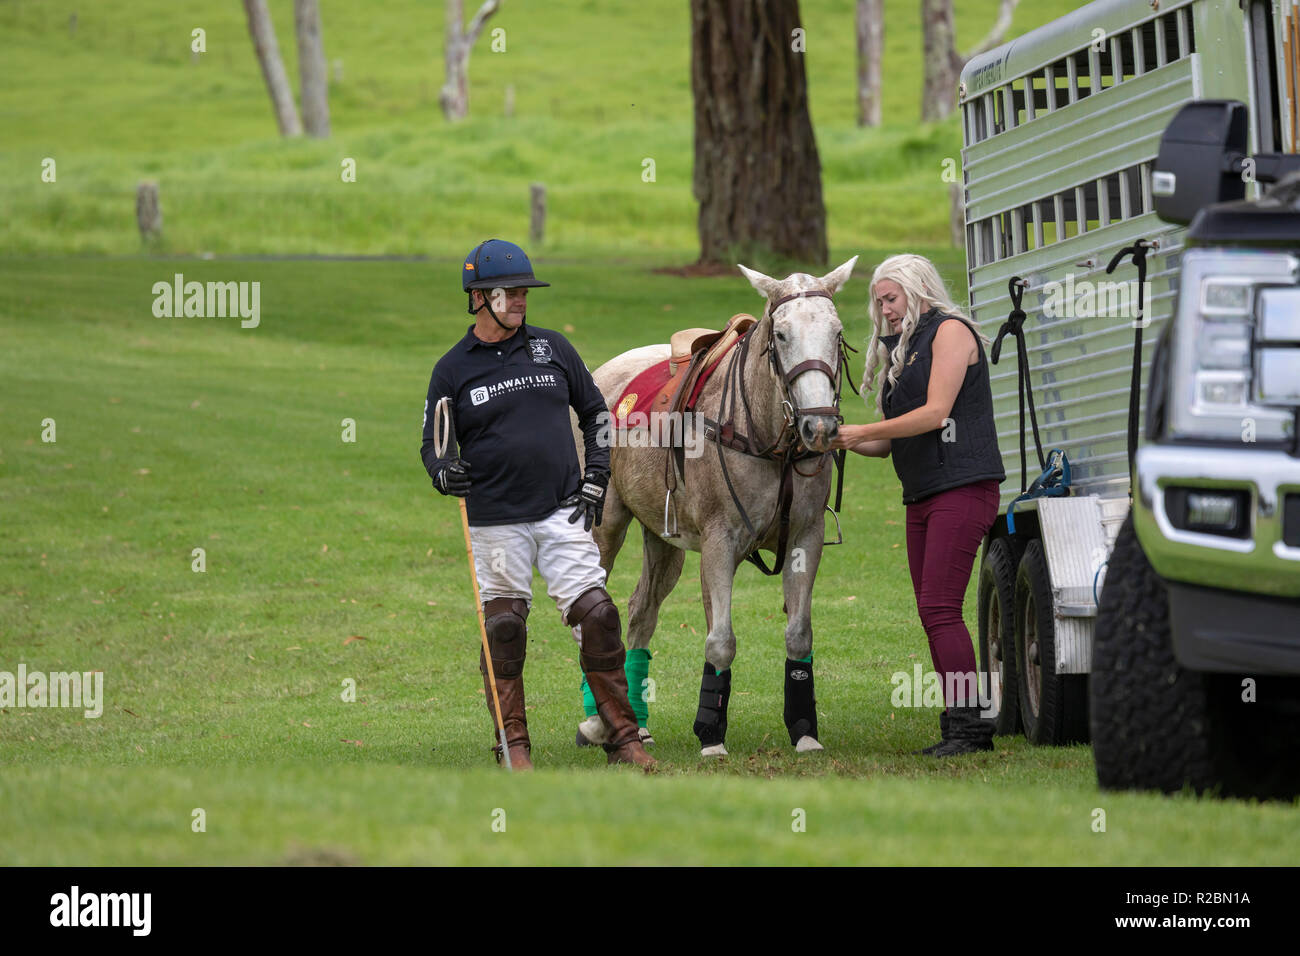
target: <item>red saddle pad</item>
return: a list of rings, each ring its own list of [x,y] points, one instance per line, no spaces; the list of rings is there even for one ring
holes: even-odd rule
[[[613,423],[615,428],[625,428],[627,417],[635,412],[648,413],[656,396],[670,378],[669,359],[653,365],[635,377],[629,384],[615,404],[613,410]]]

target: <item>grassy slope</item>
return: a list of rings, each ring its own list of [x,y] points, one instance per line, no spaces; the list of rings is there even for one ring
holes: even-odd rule
[[[0,842],[0,863],[263,862],[336,858],[366,862],[721,862],[1284,863],[1295,808],[1097,793],[1088,748],[1032,749],[1022,740],[1000,742],[997,753],[939,765],[905,752],[933,738],[934,712],[891,707],[889,676],[928,658],[908,587],[897,484],[887,463],[855,460],[846,493],[846,547],[828,550],[819,577],[816,611],[818,697],[828,754],[796,760],[782,730],[780,589],[747,568],[738,574],[736,627],[740,640],[726,764],[700,766],[691,732],[704,629],[693,556],[662,617],[651,672],[658,684],[652,718],[665,771],[655,780],[600,770],[602,754],[572,748],[578,670],[571,638],[537,587],[528,669],[530,720],[542,772],[527,780],[492,773],[460,527],[453,504],[432,494],[416,458],[418,420],[430,365],[465,324],[442,268],[402,263],[170,263],[90,260],[0,262],[0,332],[6,344],[0,394],[0,567],[0,670],[103,669],[108,703],[97,721],[63,709],[0,712],[0,817],[41,840]],[[623,349],[744,306],[754,296],[741,279],[684,281],[621,266],[599,285],[584,284],[581,266],[551,265],[555,294],[532,301],[534,324],[565,328],[592,365]],[[263,325],[245,332],[232,320],[154,319],[149,287],[176,268],[189,277],[262,281]],[[609,585],[624,607],[639,567],[635,539]],[[861,310],[843,304],[851,338],[866,333]],[[492,809],[507,809],[508,838],[490,831]],[[191,572],[191,548],[207,549],[207,573]],[[43,418],[57,420],[58,443],[39,441]],[[190,833],[193,808],[208,812],[207,834]],[[808,811],[807,833],[790,832],[793,808]],[[340,441],[342,418],[357,420],[357,443]],[[1108,833],[1090,831],[1096,807],[1108,812]],[[344,679],[357,681],[356,704],[339,699]]]
[[[507,3],[489,25],[506,29],[506,53],[491,53],[484,36],[471,62],[473,115],[460,126],[446,125],[436,103],[441,77],[441,5],[395,0],[329,5],[323,14],[327,57],[343,61],[343,77],[331,90],[333,137],[329,142],[279,141],[239,4],[221,4],[195,15],[170,0],[132,0],[129,17],[113,7],[60,0],[12,0],[0,7],[0,55],[9,67],[0,78],[0,250],[135,254],[134,191],[141,178],[161,181],[167,250],[186,253],[319,252],[460,254],[481,235],[526,235],[530,181],[548,185],[547,254],[580,255],[609,251],[682,260],[695,250],[688,19],[682,0],[614,4],[563,0]],[[914,0],[886,2],[885,125],[873,131],[855,127],[852,0],[804,0],[810,99],[823,167],[830,243],[841,248],[947,244],[947,185],[939,178],[943,158],[960,156],[957,120],[920,128],[920,17]],[[992,22],[997,0],[962,0],[957,23],[960,43],[972,46]],[[1076,7],[1070,0],[1036,0],[1017,11],[1017,33]],[[272,2],[288,73],[297,85],[290,3]],[[206,29],[207,52],[192,62],[189,31]],[[47,185],[38,178],[43,157],[56,158],[59,181]],[[347,156],[357,160],[357,182],[341,183],[340,162]],[[501,117],[505,85],[516,90],[516,118]],[[643,159],[656,160],[656,182],[641,181]],[[76,35],[68,34],[68,14],[79,15]]]

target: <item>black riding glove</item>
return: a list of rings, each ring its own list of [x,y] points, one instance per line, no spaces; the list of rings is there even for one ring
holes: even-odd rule
[[[609,478],[608,474],[590,470],[584,476],[580,489],[562,502],[562,506],[575,505],[575,509],[569,518],[569,523],[576,523],[580,518],[584,518],[584,530],[590,532],[594,524],[598,526],[601,522],[606,489]]]
[[[440,466],[433,478],[434,487],[442,494],[460,497],[467,497],[471,486],[471,480],[468,472],[470,467],[469,463],[459,458],[449,460]]]

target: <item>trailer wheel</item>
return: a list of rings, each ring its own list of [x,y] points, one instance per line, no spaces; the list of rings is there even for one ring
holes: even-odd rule
[[[1211,712],[1209,675],[1180,668],[1173,653],[1167,591],[1137,542],[1131,511],[1119,532],[1110,559],[1094,633],[1090,702],[1093,748],[1099,785],[1105,789],[1152,789],[1174,792],[1189,784],[1198,793],[1213,786],[1216,780],[1216,743]]]
[[[996,714],[994,720],[995,734],[1010,735],[1020,731],[1015,644],[1015,596],[1017,563],[1019,548],[1011,538],[998,538],[987,546],[981,567],[978,589],[978,636],[981,694],[988,694],[989,706]]]
[[[1041,542],[1035,539],[1028,544],[1018,567],[1015,593],[1016,661],[1019,708],[1025,735],[1033,744],[1056,745],[1064,742],[1065,680],[1055,672],[1056,655],[1054,625],[1053,600],[1046,561]]]

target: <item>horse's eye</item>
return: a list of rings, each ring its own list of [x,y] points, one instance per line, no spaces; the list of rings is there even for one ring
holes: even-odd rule
[[[776,332],[775,335],[776,339],[781,342],[786,342],[786,335],[781,332]]]

